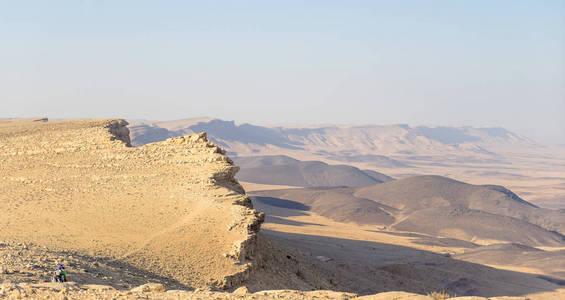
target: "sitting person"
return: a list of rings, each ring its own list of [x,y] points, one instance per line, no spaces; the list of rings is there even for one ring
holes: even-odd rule
[[[65,270],[64,271],[64,267],[62,264],[58,264],[57,266],[57,270],[55,272],[55,276],[53,280],[55,282],[66,282],[67,280],[67,274]]]

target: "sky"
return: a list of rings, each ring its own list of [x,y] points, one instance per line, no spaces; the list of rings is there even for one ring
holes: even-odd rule
[[[565,0],[496,0],[330,1],[212,1],[0,1],[0,117],[98,118],[113,117],[132,119],[167,120],[206,116],[264,125],[281,124],[392,124],[462,126],[500,126],[544,142],[565,144]]]

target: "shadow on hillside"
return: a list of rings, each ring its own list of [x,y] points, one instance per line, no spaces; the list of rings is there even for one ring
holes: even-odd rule
[[[151,282],[161,283],[168,289],[174,289],[193,290],[193,288],[182,283],[172,278],[159,275],[146,269],[139,268],[123,260],[104,257],[96,257],[73,251],[57,251],[58,254],[63,257],[73,257],[73,262],[68,265],[68,270],[71,280],[81,284],[92,284],[109,285],[119,290],[128,290],[134,287]]]
[[[309,214],[305,213],[310,209],[310,207],[299,202],[294,201],[290,200],[272,197],[254,196],[250,196],[251,201],[252,199],[253,206],[256,210],[264,212],[267,214],[267,217],[276,216],[280,217],[299,216],[305,216]]]
[[[253,196],[251,197],[253,201],[258,202],[272,206],[277,207],[296,210],[306,211],[310,210],[310,206],[305,205],[299,202],[294,201],[290,200],[272,197],[258,196]]]
[[[414,243],[431,246],[452,247],[468,248],[470,249],[480,247],[477,244],[470,242],[453,238],[446,238],[434,237],[422,234],[415,233],[401,232],[393,232],[381,230],[365,230],[367,231],[396,236],[413,237],[412,242]]]
[[[323,225],[317,223],[305,222],[290,220],[278,217],[277,216],[267,215],[266,218],[266,222],[271,223],[284,225],[299,226],[321,226]]]
[[[408,247],[376,242],[292,233],[261,229],[269,238],[279,245],[296,249],[303,253],[309,253],[310,257],[324,256],[333,259],[328,262],[318,264],[329,276],[335,278],[340,284],[339,288],[364,295],[388,291],[400,290],[423,294],[438,291],[445,291],[458,296],[481,296],[485,297],[504,296],[520,296],[533,293],[553,291],[559,288],[561,281],[555,278],[534,274],[498,269],[479,264],[459,260],[440,254]],[[308,265],[308,259],[303,263]]]

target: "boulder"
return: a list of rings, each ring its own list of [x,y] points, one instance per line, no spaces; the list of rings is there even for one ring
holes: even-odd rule
[[[233,291],[233,294],[243,295],[249,293],[248,288],[246,286],[242,286]]]
[[[157,283],[147,283],[145,284],[131,289],[132,292],[165,292],[166,290],[165,286],[163,284]]]

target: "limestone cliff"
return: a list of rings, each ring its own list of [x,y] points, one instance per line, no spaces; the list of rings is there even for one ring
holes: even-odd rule
[[[130,146],[129,131],[124,120],[79,120],[54,122],[0,122],[0,205],[3,209],[0,225],[0,238],[42,245],[51,249],[58,249],[121,261],[133,268],[168,278],[188,287],[210,286],[224,288],[235,286],[248,277],[256,250],[256,235],[264,216],[253,209],[251,203],[234,176],[238,169],[219,147],[208,141],[205,133],[175,138],[135,148]]]

